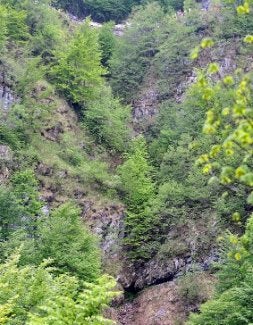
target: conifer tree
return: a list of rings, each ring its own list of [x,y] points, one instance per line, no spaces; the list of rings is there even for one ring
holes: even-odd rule
[[[147,202],[152,196],[154,192],[154,185],[152,181],[151,175],[152,169],[148,161],[148,157],[146,145],[144,138],[140,136],[133,141],[132,147],[129,153],[125,162],[119,168],[119,172],[121,179],[123,190],[125,193],[125,199],[128,206],[130,210],[134,210],[135,212],[140,211]]]
[[[87,21],[78,29],[68,47],[61,50],[56,53],[57,63],[51,70],[51,75],[55,83],[58,90],[65,95],[68,100],[75,104],[82,106],[88,100],[96,97],[98,88],[103,82],[102,76],[105,72],[105,70],[101,65],[101,52],[99,48],[98,37],[98,33],[89,27],[89,20],[85,20]]]

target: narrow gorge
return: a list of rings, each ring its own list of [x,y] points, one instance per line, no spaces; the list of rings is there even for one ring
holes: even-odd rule
[[[0,292],[0,324],[15,325],[107,325],[245,325],[253,322],[252,306],[253,282],[252,172],[253,116],[252,112],[253,94],[252,79],[253,9],[250,1],[202,0],[142,0],[53,0],[0,0]]]

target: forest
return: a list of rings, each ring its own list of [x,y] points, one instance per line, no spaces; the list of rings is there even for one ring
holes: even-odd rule
[[[231,325],[253,324],[253,58],[253,0],[0,0],[0,324],[15,325]]]

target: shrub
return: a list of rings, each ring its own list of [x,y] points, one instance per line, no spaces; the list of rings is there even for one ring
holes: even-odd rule
[[[184,302],[185,304],[190,305],[197,305],[209,299],[212,294],[212,280],[208,279],[205,274],[201,273],[189,273],[178,279],[178,292],[180,297]]]
[[[45,261],[37,267],[33,266],[27,266],[23,267],[19,266],[19,255],[12,255],[4,264],[0,264],[0,320],[1,324],[16,325],[27,324],[34,325],[45,324],[49,325],[58,324],[75,324],[79,325],[84,324],[113,324],[102,316],[104,310],[108,305],[113,297],[117,296],[118,293],[114,290],[115,282],[112,278],[105,276],[101,277],[94,284],[81,282],[76,278],[65,274],[56,276],[51,272],[50,261]]]
[[[99,47],[97,31],[89,27],[89,21],[87,20],[75,33],[74,37],[68,45],[68,47],[60,50],[56,53],[57,64],[53,66],[50,75],[56,85],[56,88],[70,101],[75,104],[82,106],[86,103],[87,100],[96,98],[98,87],[103,84],[101,76],[105,73],[105,69],[102,68],[101,63],[101,52]]]
[[[119,99],[113,97],[110,88],[104,87],[106,88],[101,89],[99,98],[95,100],[89,102],[85,114],[85,120],[92,134],[96,138],[97,143],[105,145],[108,148],[121,152],[125,150],[128,144],[130,134],[128,124],[130,120],[130,108],[121,104]]]

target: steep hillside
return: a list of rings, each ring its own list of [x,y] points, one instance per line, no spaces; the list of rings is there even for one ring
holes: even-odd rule
[[[244,297],[251,296],[252,272],[252,117],[252,12],[247,1],[241,4],[222,1],[79,1],[23,1],[0,0],[0,260],[0,286],[4,288],[0,296],[0,323],[7,324],[123,324],[127,325],[226,324],[249,324],[252,320],[252,302]],[[234,311],[230,316],[230,303]]]

